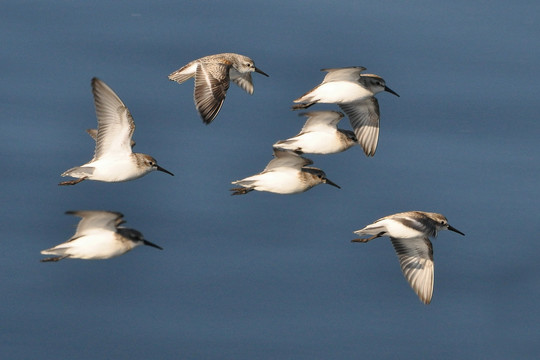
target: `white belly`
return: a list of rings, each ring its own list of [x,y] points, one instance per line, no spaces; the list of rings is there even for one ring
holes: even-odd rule
[[[298,137],[296,141],[292,145],[297,145],[297,148],[301,148],[301,151],[305,153],[318,154],[328,154],[341,152],[351,147],[343,141],[338,135],[338,132],[309,132],[311,133],[306,133]]]
[[[255,190],[264,191],[281,194],[291,194],[303,192],[311,187],[307,185],[300,180],[300,172],[296,170],[292,171],[272,171],[267,173],[256,175],[251,179],[256,179],[256,181],[253,185]]]
[[[121,158],[105,158],[83,165],[94,167],[94,172],[88,179],[109,182],[117,182],[133,180],[143,176],[148,172],[143,169],[138,167],[131,157]]]
[[[69,249],[64,253],[71,257],[76,258],[92,260],[95,259],[105,259],[118,256],[123,254],[131,249],[129,242],[122,242],[115,239],[115,234],[111,232],[109,235],[99,234],[101,235],[90,235],[82,237],[73,241],[69,242]]]
[[[299,102],[314,102],[312,101],[323,103],[348,103],[357,101],[373,95],[373,93],[367,90],[358,84],[348,81],[336,81],[323,84],[318,87],[299,100]]]

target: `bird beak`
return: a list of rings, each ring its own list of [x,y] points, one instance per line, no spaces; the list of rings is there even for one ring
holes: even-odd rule
[[[449,225],[448,226],[448,230],[450,230],[457,233],[462,235],[464,236],[466,235],[457,229]]]
[[[264,72],[256,67],[255,68],[255,72],[259,73],[267,77],[269,77],[269,75]]]
[[[159,171],[161,171],[171,175],[172,176],[174,176],[174,174],[163,168],[158,165],[156,165],[156,169]]]
[[[391,89],[385,86],[385,89],[384,90],[390,93],[396,95],[394,96],[400,97],[400,95],[399,95]]]
[[[324,180],[324,183],[331,185],[338,188],[339,189],[341,189],[341,187],[336,184],[328,179],[326,177]]]
[[[146,240],[143,240],[143,244],[149,246],[154,247],[158,249],[162,250],[164,249],[159,246],[153,243]]]

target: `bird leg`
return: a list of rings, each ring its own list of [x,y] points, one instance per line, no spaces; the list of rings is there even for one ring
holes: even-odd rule
[[[82,177],[80,178],[75,180],[65,181],[58,184],[59,186],[66,185],[74,185],[79,183],[88,178],[86,177]]]
[[[308,108],[314,104],[316,103],[314,102],[305,104],[302,103],[293,105],[291,108],[291,110],[297,110],[304,109]]]
[[[69,256],[66,255],[65,256],[61,256],[55,257],[46,258],[39,260],[42,262],[58,262],[58,261],[63,259]]]
[[[229,190],[234,192],[230,195],[241,195],[246,194],[249,192],[255,190],[252,188],[248,188],[241,187],[237,188],[233,188]]]
[[[383,236],[384,232],[381,232],[369,238],[359,238],[351,240],[351,242],[359,242],[366,243],[376,238]]]

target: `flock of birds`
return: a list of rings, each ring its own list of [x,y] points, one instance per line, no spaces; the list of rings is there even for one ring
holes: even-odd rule
[[[374,95],[383,91],[400,96],[387,86],[380,76],[364,73],[365,67],[351,67],[322,69],[327,73],[322,83],[295,100],[292,110],[305,109],[317,103],[336,103],[349,118],[353,131],[340,129],[336,126],[345,115],[337,111],[311,111],[304,114],[307,119],[299,134],[286,140],[277,141],[273,146],[274,157],[260,173],[233,182],[232,195],[242,195],[254,190],[283,194],[301,193],[319,184],[324,183],[341,188],[326,177],[323,170],[309,166],[313,162],[301,155],[305,153],[328,154],[342,152],[359,143],[367,156],[374,156],[377,147],[379,132],[379,105]],[[62,175],[76,178],[58,185],[74,185],[86,180],[117,182],[134,180],[156,170],[174,175],[161,167],[151,155],[132,152],[135,123],[128,109],[112,89],[99,79],[93,78],[91,83],[99,128],[87,130],[96,142],[94,156],[89,162],[65,171]],[[353,233],[361,236],[372,235],[368,238],[356,238],[351,242],[367,242],[379,237],[388,236],[397,254],[404,277],[423,303],[430,304],[433,292],[434,268],[432,244],[428,237],[435,237],[438,231],[447,229],[465,235],[450,225],[443,215],[430,212],[410,211],[386,216]],[[210,124],[217,116],[223,104],[231,80],[249,94],[253,94],[252,71],[268,77],[266,73],[256,67],[252,59],[239,54],[224,53],[204,57],[191,62],[169,75],[170,80],[182,83],[194,77],[194,100],[196,108],[205,124]],[[122,213],[106,211],[68,211],[69,214],[81,217],[75,233],[68,241],[40,253],[51,256],[40,261],[58,261],[65,258],[106,259],[121,255],[141,244],[163,249],[148,241],[136,230],[121,226],[124,222]]]

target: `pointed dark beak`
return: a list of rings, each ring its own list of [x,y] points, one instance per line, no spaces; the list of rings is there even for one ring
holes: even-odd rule
[[[149,246],[162,250],[164,249],[159,246],[153,243],[146,240],[143,240],[143,244]]]
[[[455,232],[464,236],[466,235],[457,229],[449,225],[448,226],[448,230]]]
[[[338,188],[339,189],[341,189],[341,187],[336,184],[328,179],[326,177],[324,180],[324,183],[331,185]]]
[[[163,168],[158,165],[156,165],[156,169],[159,171],[164,172],[171,175],[172,176],[174,176],[174,174]]]
[[[385,86],[385,89],[384,90],[390,93],[396,95],[394,96],[400,97],[400,95],[399,95],[391,89]]]
[[[259,73],[267,77],[269,77],[269,75],[264,72],[256,67],[255,68],[255,72]]]

